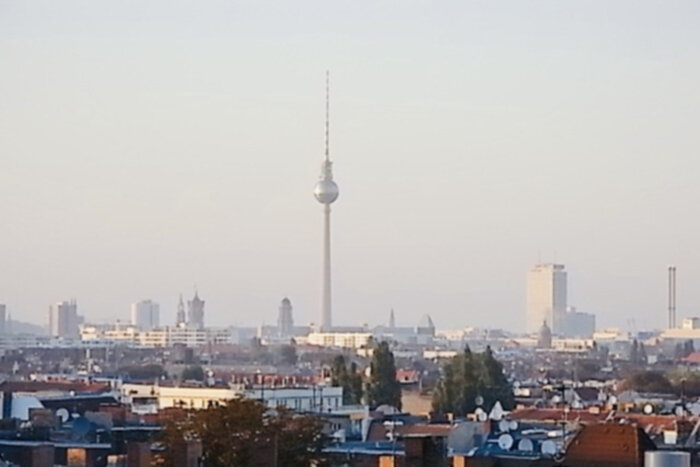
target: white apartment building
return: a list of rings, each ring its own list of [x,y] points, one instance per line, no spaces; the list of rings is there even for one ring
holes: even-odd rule
[[[173,407],[203,409],[218,404],[223,404],[232,399],[241,397],[260,400],[266,405],[273,408],[283,406],[296,411],[329,412],[337,409],[342,406],[343,392],[342,387],[320,386],[286,387],[271,387],[246,389],[241,385],[232,385],[228,387],[212,387],[166,386],[124,383],[120,388],[122,402],[131,406],[132,412],[141,414],[156,413],[160,410]]]
[[[368,332],[312,332],[306,338],[306,343],[325,347],[336,347],[356,349],[368,346],[372,339],[372,334]],[[303,341],[302,339],[298,339],[299,341]]]
[[[116,324],[111,326],[89,325],[83,325],[80,329],[80,338],[84,343],[96,342],[121,343],[144,347],[171,347],[175,345],[183,345],[189,347],[197,347],[212,344],[222,344],[235,343],[236,337],[230,328],[205,328],[201,329],[174,327],[157,328],[149,331],[143,331],[133,325],[122,325]]]
[[[547,263],[548,264],[538,264],[531,268],[527,276],[527,299],[526,332],[535,334],[545,321],[555,335],[562,332],[561,325],[567,309],[567,274],[564,269],[564,265]]]

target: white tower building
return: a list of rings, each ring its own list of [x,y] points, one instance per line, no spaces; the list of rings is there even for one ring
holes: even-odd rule
[[[149,331],[155,328],[159,327],[159,304],[151,300],[143,300],[131,305],[131,324],[144,331]]]
[[[325,153],[321,169],[321,174],[314,190],[314,195],[319,203],[323,204],[324,214],[323,249],[322,299],[321,304],[320,329],[323,333],[332,330],[331,292],[330,223],[330,205],[338,198],[339,192],[337,184],[333,181],[332,164],[329,154],[329,77],[327,71],[326,76],[326,109],[325,132]]]
[[[536,264],[528,273],[527,280],[527,315],[526,332],[531,333],[537,333],[545,322],[554,334],[559,334],[563,332],[563,327],[567,305],[567,274],[564,269],[564,265],[547,263],[549,264]]]

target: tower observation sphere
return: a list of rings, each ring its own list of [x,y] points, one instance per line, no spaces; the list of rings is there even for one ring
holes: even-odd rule
[[[314,191],[314,195],[317,200],[322,204],[330,204],[337,200],[339,194],[339,190],[337,184],[333,180],[329,179],[321,179],[315,186]]]

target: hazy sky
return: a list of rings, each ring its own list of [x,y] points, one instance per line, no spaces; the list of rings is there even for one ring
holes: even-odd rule
[[[438,327],[486,325],[517,329],[525,325],[525,271],[538,260],[563,262],[569,271],[570,302],[582,311],[595,312],[601,325],[660,327],[665,321],[667,264],[678,265],[678,316],[700,314],[700,219],[698,215],[700,161],[700,2],[692,1],[314,1],[0,1],[0,297],[14,317],[44,324],[49,303],[74,296],[90,322],[127,318],[130,302],[149,297],[161,303],[161,322],[173,322],[178,294],[192,295],[195,283],[206,302],[206,321],[211,324],[274,322],[281,297],[291,297],[296,323],[317,322],[320,299],[322,210],[311,194],[322,158],[324,71],[332,70],[332,157],[341,195],[332,210],[335,324],[382,323],[394,306],[398,324],[414,325],[423,313],[430,313]]]

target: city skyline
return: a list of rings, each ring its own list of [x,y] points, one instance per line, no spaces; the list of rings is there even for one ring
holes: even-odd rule
[[[48,304],[74,296],[89,321],[127,320],[130,303],[148,296],[161,305],[161,322],[171,322],[182,287],[196,282],[207,299],[207,322],[213,325],[275,323],[279,299],[288,295],[295,305],[296,323],[317,322],[321,233],[318,205],[309,195],[309,183],[316,175],[323,119],[323,71],[331,69],[334,83],[334,156],[342,166],[343,204],[333,218],[333,313],[337,325],[377,321],[394,307],[398,323],[415,323],[428,312],[439,328],[469,325],[525,329],[525,271],[539,260],[564,263],[573,275],[569,301],[598,317],[599,326],[662,328],[666,323],[666,267],[678,266],[678,321],[700,312],[700,256],[695,245],[700,229],[690,202],[698,197],[695,123],[700,117],[700,102],[694,87],[700,77],[698,3],[677,1],[663,9],[651,2],[617,2],[613,5],[547,2],[538,10],[514,1],[505,5],[455,4],[444,10],[419,4],[333,6],[317,1],[293,7],[216,2],[199,8],[156,1],[147,5],[88,6],[71,1],[34,6],[11,2],[0,4],[0,151],[5,165],[0,176],[0,208],[5,224],[0,250],[6,266],[0,274],[0,298],[14,318],[44,324]]]

